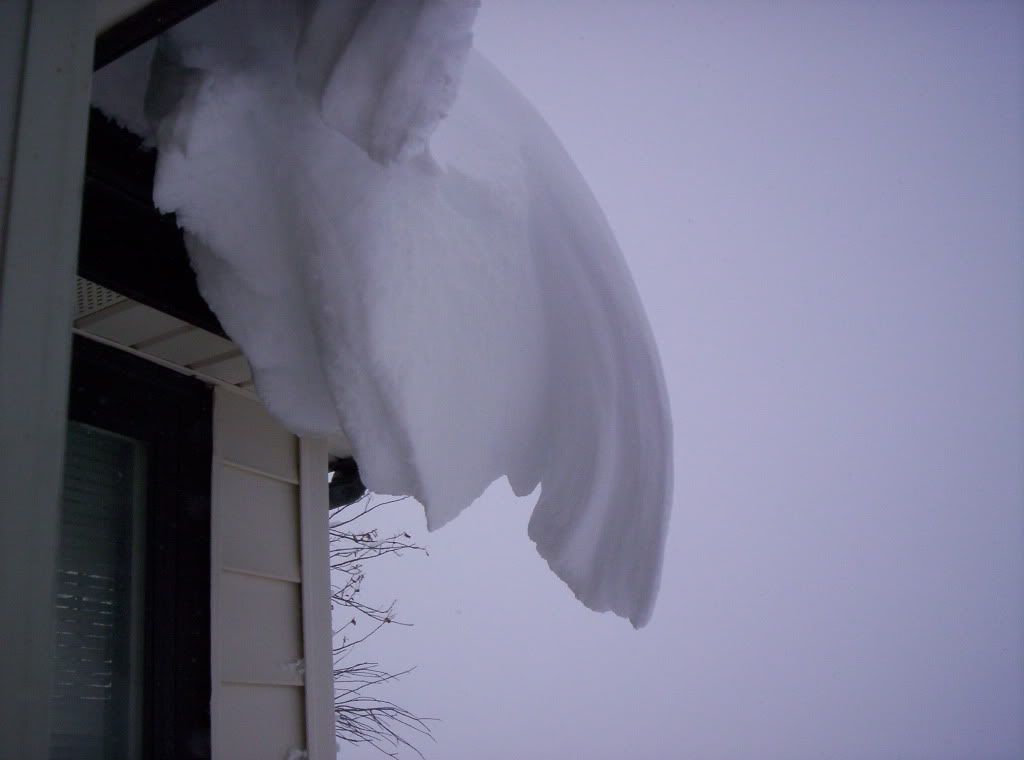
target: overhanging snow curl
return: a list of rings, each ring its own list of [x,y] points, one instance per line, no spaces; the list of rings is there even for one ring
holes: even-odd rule
[[[521,496],[543,487],[528,530],[540,553],[587,607],[617,612],[641,627],[650,617],[658,583],[670,502],[672,462],[669,407],[657,351],[635,287],[604,216],[569,157],[539,115],[483,57],[469,49],[475,3],[462,0],[327,2],[222,0],[160,39],[146,97],[152,139],[160,152],[153,200],[163,211],[177,213],[203,294],[252,365],[258,391],[272,413],[297,434],[348,434],[367,485],[375,492],[412,495],[424,504],[430,529],[446,524],[502,475]]]

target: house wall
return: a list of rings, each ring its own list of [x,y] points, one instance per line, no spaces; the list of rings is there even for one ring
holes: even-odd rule
[[[0,0],[0,483],[0,659],[0,758],[47,757],[50,682],[51,678],[53,581],[59,520],[60,469],[63,452],[71,338],[66,326],[71,314],[93,46],[91,0]]]
[[[283,760],[291,750],[307,751],[310,760],[335,760],[328,542],[328,445],[323,439],[295,437],[273,420],[255,394],[249,368],[236,344],[78,277],[73,332],[208,383],[214,387],[211,553],[211,721],[213,756],[216,760]]]
[[[327,448],[322,441],[298,439],[273,420],[259,402],[220,386],[215,392],[212,527],[212,723],[214,759],[283,760],[291,750],[308,750],[310,758],[334,758],[327,520]]]
[[[313,760],[335,758],[328,545],[327,444],[321,439],[295,437],[272,419],[254,393],[249,366],[234,343],[78,277],[74,333],[204,381],[214,387],[211,552],[211,709],[214,758],[221,760],[286,758],[291,750],[305,750]]]

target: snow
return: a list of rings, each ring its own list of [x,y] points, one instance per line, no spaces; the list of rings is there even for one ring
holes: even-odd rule
[[[520,496],[542,488],[528,530],[539,552],[586,606],[627,616],[638,628],[648,621],[655,601],[671,499],[671,422],[660,361],[636,288],[601,210],[561,144],[526,100],[478,53],[469,49],[474,2],[426,0],[414,6],[389,0],[351,4],[222,0],[165,35],[155,49],[146,101],[149,137],[160,151],[153,200],[161,210],[178,214],[202,294],[252,364],[257,390],[272,413],[298,435],[348,435],[367,487],[379,493],[412,495],[423,504],[431,530],[448,523],[502,475]],[[114,65],[97,77],[98,104],[130,126],[139,103],[118,103],[117,80],[134,82]]]
[[[383,164],[407,159],[424,151],[431,133],[449,110],[456,97],[460,73],[472,42],[471,28],[479,4],[478,0],[449,0],[411,3],[406,0],[386,0],[375,2],[320,2],[308,10],[299,43],[296,64],[300,84],[318,101],[324,122],[341,132]]]

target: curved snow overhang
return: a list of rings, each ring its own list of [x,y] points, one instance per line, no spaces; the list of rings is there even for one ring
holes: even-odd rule
[[[171,366],[211,382],[224,381],[251,391],[252,386],[247,363],[243,377],[238,377],[238,359],[225,348],[215,352],[214,347],[222,344],[237,351],[199,291],[180,230],[173,215],[161,214],[151,203],[156,153],[143,150],[140,139],[93,109],[90,116],[79,247],[78,277],[121,296],[137,307],[131,314],[119,313],[117,322],[124,322],[127,317],[144,326],[146,315],[163,315],[175,323],[164,332],[173,333],[182,325],[192,326],[196,347],[211,346],[207,355],[193,357],[196,361]],[[97,330],[103,319],[123,310],[126,304],[116,304],[98,314],[75,314],[86,319],[89,326],[76,324],[76,328],[134,351],[133,343]],[[146,358],[164,364],[175,357],[160,355],[156,332],[146,337]],[[351,443],[340,436],[329,441],[330,453],[337,457],[351,457]],[[219,376],[216,366],[203,370],[211,357],[223,363],[224,377]]]
[[[613,610],[640,627],[651,617],[672,496],[671,417],[658,352],[640,299],[606,218],[564,148],[529,103],[478,53],[463,67],[474,0],[423,4],[446,7],[439,27],[409,43],[409,21],[392,2],[343,47],[343,65],[330,92],[292,73],[335,60],[339,42],[332,37],[313,49],[314,66],[299,54],[305,28],[293,12],[302,0],[227,1],[166,36],[155,65],[148,64],[147,45],[98,80],[95,103],[161,148],[155,193],[160,210],[175,212],[188,229],[187,248],[205,294],[250,361],[268,409],[293,433],[319,436],[344,428],[354,438],[369,485],[381,493],[411,494],[424,504],[431,528],[449,521],[503,474],[519,495],[543,487],[528,530],[541,555],[583,603],[595,610]],[[427,151],[426,140],[449,109],[450,86],[465,74],[468,94],[438,136],[439,151],[405,167],[391,167],[408,145],[376,140],[378,116],[385,134],[412,135],[414,148]],[[107,202],[148,198],[153,172],[137,177],[130,166],[106,178],[91,169],[87,191]],[[414,48],[388,108],[374,106],[392,81],[378,72],[406,43]],[[442,75],[424,92],[423,72],[436,66]],[[258,6],[251,29],[236,20]],[[342,5],[324,0],[313,8],[335,10]],[[344,298],[346,280],[361,297]],[[148,201],[134,211],[153,216]],[[123,249],[143,254],[133,242]]]
[[[228,338],[222,326],[199,292],[181,233],[173,215],[161,214],[152,203],[156,153],[145,150],[139,137],[114,123],[93,107],[90,112],[86,166],[83,191],[78,266],[79,277],[117,293],[135,302],[177,319],[213,337]],[[96,36],[93,70],[99,69],[149,41],[217,0],[100,0],[96,13]],[[351,443],[342,435],[330,437],[327,445],[333,457],[351,457]]]

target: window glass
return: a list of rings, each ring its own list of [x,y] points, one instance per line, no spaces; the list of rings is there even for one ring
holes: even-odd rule
[[[146,475],[145,445],[139,441],[70,420],[67,438],[55,600],[55,673],[52,691],[51,760],[116,760],[138,756],[141,745],[144,560],[144,506]]]

